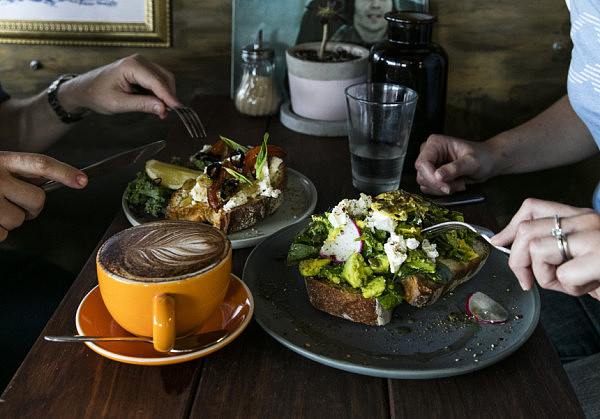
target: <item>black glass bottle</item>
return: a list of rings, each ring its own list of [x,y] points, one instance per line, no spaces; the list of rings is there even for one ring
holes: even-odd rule
[[[385,17],[388,22],[388,39],[373,46],[370,56],[369,76],[371,81],[401,84],[417,91],[419,97],[404,168],[414,168],[414,161],[418,155],[421,143],[432,133],[443,133],[446,102],[448,63],[448,56],[439,44],[432,42],[432,30],[436,17],[425,13],[400,11],[386,13]]]

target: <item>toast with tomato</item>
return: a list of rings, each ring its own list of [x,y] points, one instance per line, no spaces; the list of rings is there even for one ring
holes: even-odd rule
[[[242,146],[233,141],[223,137],[212,146],[206,147],[194,156],[196,165],[204,168],[201,175],[184,183],[182,187],[173,193],[166,210],[166,218],[171,219],[196,221],[209,223],[227,233],[239,231],[252,226],[277,210],[283,201],[285,188],[287,183],[287,168],[284,162],[285,152],[279,147],[267,144],[268,135],[266,133],[262,144],[254,147]]]

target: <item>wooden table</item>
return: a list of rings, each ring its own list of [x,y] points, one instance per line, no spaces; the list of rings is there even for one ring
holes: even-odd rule
[[[97,354],[84,345],[51,343],[38,339],[0,399],[0,417],[157,417],[161,418],[198,417],[206,418],[257,417],[342,417],[371,418],[396,417],[458,418],[471,417],[584,417],[565,372],[543,328],[540,324],[529,340],[512,355],[488,368],[462,375],[439,379],[405,380],[378,378],[341,371],[310,360],[288,349],[273,339],[253,320],[240,337],[222,349],[208,356],[180,364],[157,367],[131,365],[112,361]],[[197,97],[192,104],[198,111],[206,125],[211,143],[219,134],[246,143],[259,143],[265,131],[270,133],[272,143],[283,147],[288,153],[287,162],[312,180],[318,191],[317,211],[324,211],[344,198],[358,195],[351,185],[347,142],[345,138],[318,138],[293,132],[282,126],[277,118],[250,118],[238,114],[227,97]],[[93,253],[42,334],[76,334],[74,319],[79,302],[97,284]],[[159,158],[188,155],[198,150],[201,143],[188,138],[179,123],[169,134],[169,145]],[[484,203],[459,207],[472,222],[495,229],[494,220]],[[234,250],[233,272],[241,278],[244,263],[252,248]],[[130,226],[121,211],[108,228],[105,237]],[[416,190],[414,182],[405,182],[405,188]]]

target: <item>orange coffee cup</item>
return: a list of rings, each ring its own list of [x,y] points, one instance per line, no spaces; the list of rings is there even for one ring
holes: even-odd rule
[[[207,224],[185,221],[164,220],[144,224],[124,230],[111,237],[100,247],[96,259],[99,286],[103,301],[114,320],[122,327],[134,335],[152,337],[155,350],[162,352],[171,351],[176,338],[194,333],[217,309],[224,299],[229,285],[232,253],[231,243],[223,232]]]

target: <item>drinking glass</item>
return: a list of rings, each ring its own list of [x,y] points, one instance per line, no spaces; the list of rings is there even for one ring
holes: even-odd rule
[[[360,191],[373,195],[398,189],[400,184],[401,176],[418,98],[418,94],[413,90],[402,85],[387,83],[359,83],[349,86],[345,91],[347,106],[347,121],[353,185]]]

